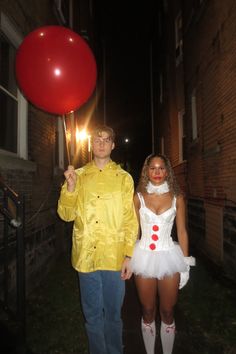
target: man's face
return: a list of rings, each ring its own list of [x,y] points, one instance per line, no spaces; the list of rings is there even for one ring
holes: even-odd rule
[[[92,149],[94,157],[101,158],[106,158],[110,157],[111,152],[114,148],[114,143],[111,138],[107,132],[102,132],[97,136],[93,137],[92,142]]]

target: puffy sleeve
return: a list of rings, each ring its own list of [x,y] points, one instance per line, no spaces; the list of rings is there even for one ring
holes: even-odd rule
[[[134,191],[134,185],[132,177],[128,174],[127,173],[125,180],[125,186],[123,189],[124,214],[124,219],[125,241],[125,248],[124,246],[125,254],[126,255],[131,257],[133,253],[134,246],[137,239],[138,229],[138,222],[135,210],[133,201]]]

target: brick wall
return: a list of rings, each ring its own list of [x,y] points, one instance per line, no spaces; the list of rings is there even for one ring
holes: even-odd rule
[[[225,209],[223,225],[223,239],[221,243],[214,234],[214,222],[206,221],[206,232],[208,255],[212,260],[216,261],[213,250],[217,250],[218,255],[222,253],[222,265],[231,264],[231,274],[236,271],[235,250],[235,242],[236,234],[231,235],[230,248],[227,233],[229,221],[228,209],[236,204],[236,191],[235,187],[236,177],[236,143],[235,139],[236,125],[235,113],[236,109],[235,91],[236,87],[235,75],[236,71],[236,44],[235,40],[236,28],[236,3],[231,0],[222,2],[214,0],[212,1],[203,1],[202,6],[194,8],[194,2],[186,1],[184,22],[185,26],[184,48],[185,66],[185,80],[186,114],[188,145],[188,182],[190,196],[203,201],[212,205],[212,209],[216,207],[221,209],[221,214]],[[191,108],[191,91],[196,88],[198,135],[196,140],[192,141]],[[230,216],[231,220],[236,217],[235,211]]]
[[[4,154],[0,154],[0,173],[9,187],[13,189],[16,193],[24,197],[25,203],[25,235],[26,257],[26,283],[27,291],[29,291],[39,283],[57,257],[68,246],[68,239],[65,234],[64,229],[64,223],[59,220],[56,211],[60,188],[63,178],[62,171],[57,175],[54,174],[54,167],[55,135],[57,118],[39,110],[29,104],[28,121],[28,160],[23,160],[11,155]],[[58,24],[53,14],[52,1],[48,0],[36,1],[38,0],[10,1],[0,1],[0,8],[17,27],[21,31],[22,37],[38,27],[51,24]],[[13,235],[11,246],[11,251],[9,257],[9,287],[14,290],[16,273],[15,264],[15,253],[16,241]],[[1,256],[3,251],[2,247],[3,231],[3,218],[1,215],[0,220],[0,234]],[[0,280],[2,277],[3,267],[1,263],[0,268]]]
[[[155,99],[157,103],[156,125],[158,137],[164,137],[165,147],[165,152],[170,158],[175,170],[176,175],[188,198],[188,220],[190,240],[209,258],[226,269],[229,276],[236,273],[235,240],[236,234],[232,232],[236,215],[235,211],[236,201],[236,141],[235,137],[236,127],[236,79],[236,43],[235,39],[236,31],[236,3],[232,0],[221,1],[217,0],[207,1],[185,0],[165,3],[164,9],[160,7],[162,32],[162,39],[157,33],[158,53],[158,64],[157,73],[161,73],[163,81],[163,98],[162,102],[157,101],[161,91],[155,90]],[[175,29],[175,19],[182,12],[183,30],[183,62],[176,64]],[[179,159],[179,138],[178,111],[183,111],[186,137],[186,160],[183,164]],[[192,111],[192,95],[196,98],[197,136],[193,140]],[[221,229],[216,233],[215,227],[219,224]],[[222,222],[218,223],[220,214]]]

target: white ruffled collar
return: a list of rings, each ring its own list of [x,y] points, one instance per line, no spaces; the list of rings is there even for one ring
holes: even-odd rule
[[[149,194],[154,193],[158,195],[159,195],[169,192],[169,187],[167,182],[165,181],[163,184],[159,185],[154,185],[149,181],[146,187],[146,189]]]

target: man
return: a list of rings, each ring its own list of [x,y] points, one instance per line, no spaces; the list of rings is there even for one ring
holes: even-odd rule
[[[58,205],[58,212],[61,218],[66,221],[74,221],[72,255],[72,264],[78,273],[80,286],[81,302],[85,318],[90,351],[91,354],[122,354],[122,330],[121,309],[123,302],[125,290],[125,280],[130,278],[132,274],[129,265],[138,231],[138,224],[133,204],[133,178],[110,158],[111,153],[115,146],[114,141],[115,136],[111,127],[103,126],[95,129],[92,135],[92,140],[93,161],[76,170],[70,165],[65,173],[66,180],[63,186]]]

